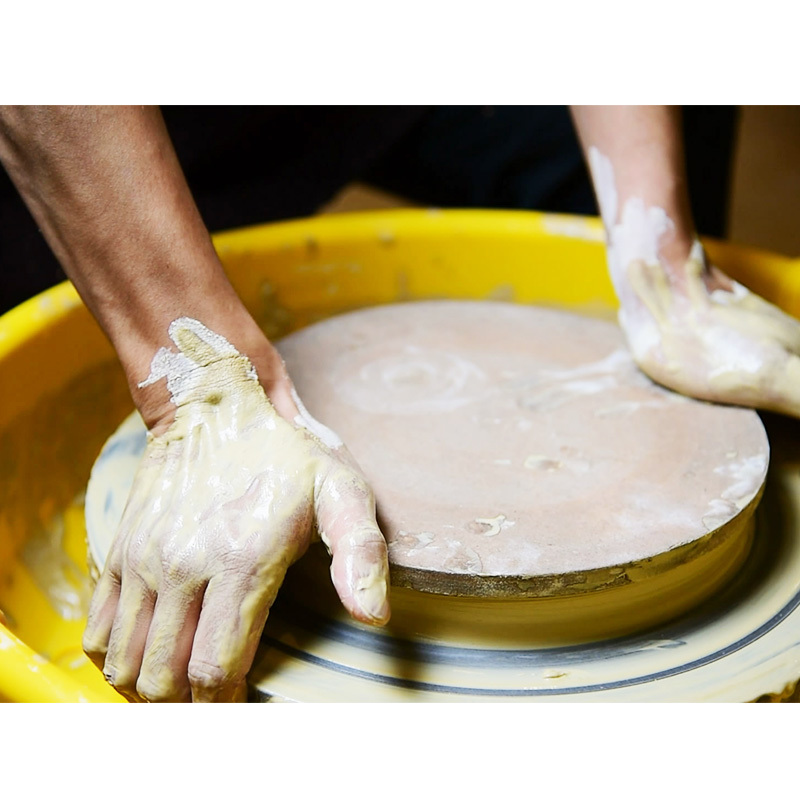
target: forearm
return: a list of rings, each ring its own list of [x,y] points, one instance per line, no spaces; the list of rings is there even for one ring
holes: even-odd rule
[[[639,200],[653,222],[659,216],[657,209],[662,212],[666,230],[659,234],[656,248],[659,259],[678,278],[696,237],[691,215],[685,169],[679,109],[665,106],[574,106],[572,112],[578,134],[592,174],[592,178],[611,247],[615,244],[613,237],[621,225],[641,227],[645,220],[633,218],[634,205]]]
[[[61,264],[116,349],[129,380],[132,396],[148,422],[160,422],[168,413],[168,396],[163,385],[141,389],[138,384],[147,377],[152,356],[159,347],[170,345],[166,329],[173,320],[182,316],[196,318],[228,339],[252,360],[263,382],[267,384],[282,372],[279,359],[243,306],[226,277],[187,186],[157,107],[25,107],[0,109],[0,156]]]

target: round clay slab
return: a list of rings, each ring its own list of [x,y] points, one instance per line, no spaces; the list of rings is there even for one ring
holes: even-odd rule
[[[387,538],[392,566],[404,574],[404,584],[434,591],[425,576],[548,576],[581,573],[646,560],[701,539],[735,519],[757,496],[766,479],[769,445],[760,418],[752,411],[691,400],[654,385],[633,363],[619,328],[612,323],[556,310],[494,302],[433,301],[377,307],[332,318],[286,337],[278,346],[307,410],[342,436],[375,490],[381,526]]]

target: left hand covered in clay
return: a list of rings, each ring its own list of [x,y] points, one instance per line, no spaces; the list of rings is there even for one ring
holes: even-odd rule
[[[652,379],[683,394],[710,401],[748,406],[800,416],[800,323],[709,265],[694,231],[685,167],[680,109],[666,106],[575,106],[572,110],[590,171],[606,233],[608,270],[621,306],[619,319],[636,363]]]
[[[765,409],[800,417],[800,322],[731,279],[718,269],[707,265],[702,246],[696,241],[682,270],[667,270],[663,261],[638,259],[617,265],[616,276],[622,306],[620,318],[636,362],[646,374],[659,383],[684,394],[706,400]]]
[[[215,701],[239,699],[270,608],[288,567],[303,554],[318,533],[332,554],[331,578],[343,603],[353,616],[366,623],[383,624],[389,617],[387,549],[375,520],[374,497],[358,467],[335,435],[310,417],[295,394],[298,414],[292,422],[278,414],[259,381],[250,360],[196,320],[181,318],[172,323],[169,332],[178,352],[163,347],[153,359],[150,376],[143,386],[166,378],[176,409],[174,420],[164,432],[151,435],[90,609],[83,646],[113,686],[133,699]]]

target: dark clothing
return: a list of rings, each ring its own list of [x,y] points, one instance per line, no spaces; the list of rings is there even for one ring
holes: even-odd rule
[[[460,107],[374,107],[163,107],[164,117],[189,185],[208,228],[214,230],[311,215],[350,181],[359,180],[392,191],[422,204],[449,207],[517,208],[584,214],[597,214],[591,186],[566,106]],[[695,220],[700,233],[724,237],[737,108],[700,106],[683,109],[689,183]],[[5,172],[0,169],[0,314],[65,277]]]

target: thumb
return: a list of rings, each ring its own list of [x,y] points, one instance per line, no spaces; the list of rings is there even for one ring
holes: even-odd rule
[[[332,555],[331,574],[334,586],[344,606],[355,619],[371,624],[382,625],[389,621],[390,611],[388,599],[389,585],[389,570],[387,546],[376,522],[374,496],[367,484],[358,474],[344,467],[326,480],[318,496],[317,522],[320,536]]]

